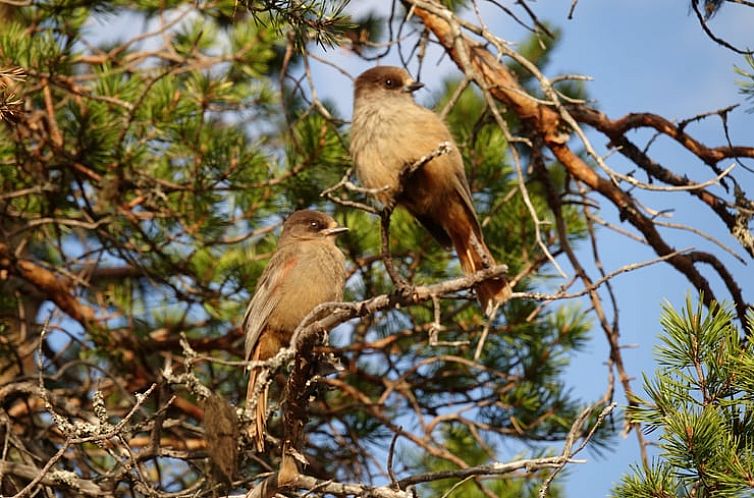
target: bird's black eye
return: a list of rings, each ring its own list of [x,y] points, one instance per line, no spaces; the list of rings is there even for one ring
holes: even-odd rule
[[[389,78],[388,77],[385,81],[385,84],[386,88],[394,88],[398,85],[397,84],[396,80]]]
[[[318,230],[322,229],[322,223],[318,221],[314,220],[311,220],[309,224],[310,229],[314,231],[318,231]]]

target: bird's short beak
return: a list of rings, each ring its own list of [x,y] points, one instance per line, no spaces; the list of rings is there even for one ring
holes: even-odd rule
[[[321,232],[327,236],[331,236],[338,235],[344,232],[348,231],[348,227],[337,226],[335,227],[330,228],[323,230]]]
[[[416,81],[412,81],[412,82],[407,84],[403,86],[403,91],[407,93],[412,93],[419,89],[424,87],[424,84],[420,82]]]

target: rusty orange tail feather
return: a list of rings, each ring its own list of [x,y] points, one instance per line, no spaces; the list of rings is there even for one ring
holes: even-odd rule
[[[451,237],[464,273],[471,274],[486,268],[492,267],[496,265],[494,258],[481,237],[477,235],[470,226],[458,233],[451,233]],[[512,292],[511,286],[505,277],[497,277],[480,283],[475,286],[478,301],[487,316],[492,314],[497,304],[505,302],[510,296]]]

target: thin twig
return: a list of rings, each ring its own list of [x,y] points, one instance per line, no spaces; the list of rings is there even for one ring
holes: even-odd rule
[[[571,451],[574,443],[581,434],[581,427],[595,407],[591,406],[586,408],[576,419],[572,425],[565,443],[562,454],[563,458],[571,458],[580,452],[588,443],[592,438],[606,416],[614,410],[617,404],[614,402],[606,406],[600,413],[590,431],[583,439],[581,444],[575,451]],[[556,467],[544,482],[539,491],[539,498],[545,498],[552,482],[564,467],[566,462],[564,462]]]
[[[396,432],[393,436],[390,443],[388,452],[387,461],[387,469],[390,480],[390,486],[394,489],[398,489],[397,480],[394,472],[393,465],[393,461],[397,439],[400,437],[400,432]]]

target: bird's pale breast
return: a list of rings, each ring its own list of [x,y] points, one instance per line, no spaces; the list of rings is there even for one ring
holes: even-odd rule
[[[357,176],[365,187],[374,189],[386,186],[393,191],[397,188],[401,171],[407,166],[435,150],[444,142],[451,142],[453,149],[449,154],[440,157],[425,165],[408,187],[416,193],[406,192],[406,197],[412,198],[417,205],[411,207],[413,211],[420,213],[432,210],[435,203],[441,203],[458,188],[457,178],[464,175],[462,161],[449,131],[441,119],[432,111],[409,100],[397,99],[393,101],[383,99],[378,101],[370,100],[359,103],[355,107],[351,139],[351,151]],[[389,191],[376,197],[384,204],[393,194]]]
[[[343,288],[345,279],[344,256],[331,241],[323,240],[317,240],[297,243],[296,248],[295,262],[281,286],[281,299],[269,320],[269,326],[273,329],[282,330],[292,333],[299,324],[317,305],[327,302],[338,301],[342,299]]]

